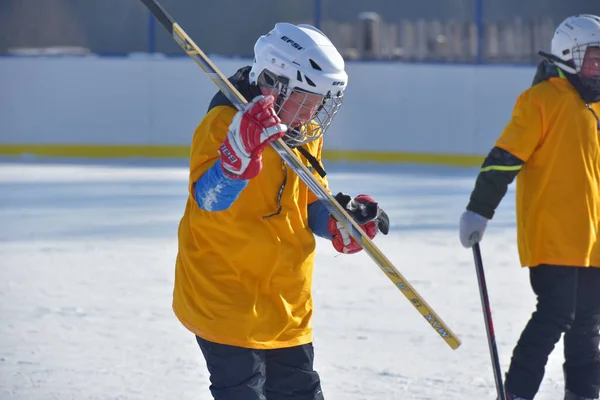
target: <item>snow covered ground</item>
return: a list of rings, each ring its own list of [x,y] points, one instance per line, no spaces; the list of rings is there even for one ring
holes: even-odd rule
[[[0,399],[38,400],[155,399],[209,400],[207,372],[193,336],[178,323],[171,311],[171,300],[177,225],[185,204],[187,176],[186,161],[79,161],[4,159],[0,161]],[[377,237],[376,243],[464,343],[453,352],[366,255],[339,256],[327,242],[319,238],[314,292],[316,309],[314,317],[316,360],[326,398],[346,400],[373,399],[495,399],[495,389],[472,253],[459,245],[456,225],[473,185],[477,169],[405,165],[394,166],[326,164],[332,191],[372,194],[391,216],[391,235]],[[502,367],[507,368],[513,346],[535,305],[526,270],[519,269],[514,230],[514,193],[510,190],[484,237],[482,251]],[[538,400],[562,399],[562,345],[558,345],[550,360]]]

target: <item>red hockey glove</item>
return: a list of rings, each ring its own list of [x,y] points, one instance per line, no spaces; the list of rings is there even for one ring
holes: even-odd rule
[[[357,196],[353,199],[348,195],[343,193],[339,193],[334,197],[346,210],[360,226],[369,238],[373,239],[379,230],[386,236],[389,231],[389,219],[387,215],[378,205],[371,196],[363,194]],[[342,253],[349,254],[358,252],[363,249],[360,245],[339,222],[331,216],[328,225],[328,231],[333,235],[332,244],[337,251]]]
[[[221,165],[226,175],[238,179],[250,179],[258,175],[262,168],[262,152],[269,143],[283,136],[287,130],[286,125],[282,124],[273,107],[274,96],[257,96],[235,115],[230,125],[227,137],[219,149],[221,160]]]

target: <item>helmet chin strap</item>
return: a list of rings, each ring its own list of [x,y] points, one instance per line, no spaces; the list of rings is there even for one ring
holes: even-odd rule
[[[276,104],[279,109],[281,109],[282,106],[286,99],[286,97],[279,89],[278,91],[278,96],[277,94]]]
[[[561,68],[562,69],[566,72],[571,74],[575,74],[577,73],[575,69],[567,64],[561,59],[553,54],[544,52],[539,50],[538,54],[546,58],[554,64]]]
[[[278,93],[278,97],[277,102],[281,101],[280,107],[282,104],[283,106],[283,101],[288,97],[289,85],[289,80],[287,77],[283,76],[278,76],[276,77],[276,81],[275,88],[277,89]]]
[[[282,139],[289,147],[294,148],[300,146],[301,144],[294,140],[294,136],[299,136],[300,134],[298,128],[294,128],[288,127],[288,129],[286,133],[283,137]]]
[[[278,93],[277,98],[275,103],[278,109],[281,110],[283,105],[287,98],[287,94],[289,87],[287,83],[282,82],[278,79],[276,85],[276,89]],[[294,143],[293,136],[299,133],[296,128],[288,127],[288,131],[286,133],[281,139],[290,147],[295,147]],[[286,79],[288,78],[280,77]]]

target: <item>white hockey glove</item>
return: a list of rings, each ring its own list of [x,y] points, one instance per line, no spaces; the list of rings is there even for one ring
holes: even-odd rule
[[[466,210],[461,216],[460,220],[459,235],[461,243],[465,248],[470,248],[476,243],[480,242],[485,231],[488,221],[488,219],[472,211]]]

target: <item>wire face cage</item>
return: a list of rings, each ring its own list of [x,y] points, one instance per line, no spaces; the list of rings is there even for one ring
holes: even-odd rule
[[[289,78],[278,76],[266,70],[261,73],[257,81],[258,85],[266,95],[273,95],[276,100],[275,109],[282,122],[290,128],[284,137],[284,141],[291,147],[297,147],[317,139],[325,133],[342,104],[343,100],[343,92],[332,93],[331,90],[324,95],[299,88],[289,88]]]
[[[582,82],[585,86],[593,90],[600,90],[600,42],[577,46],[573,48],[573,59],[576,65],[580,66],[579,76]]]

